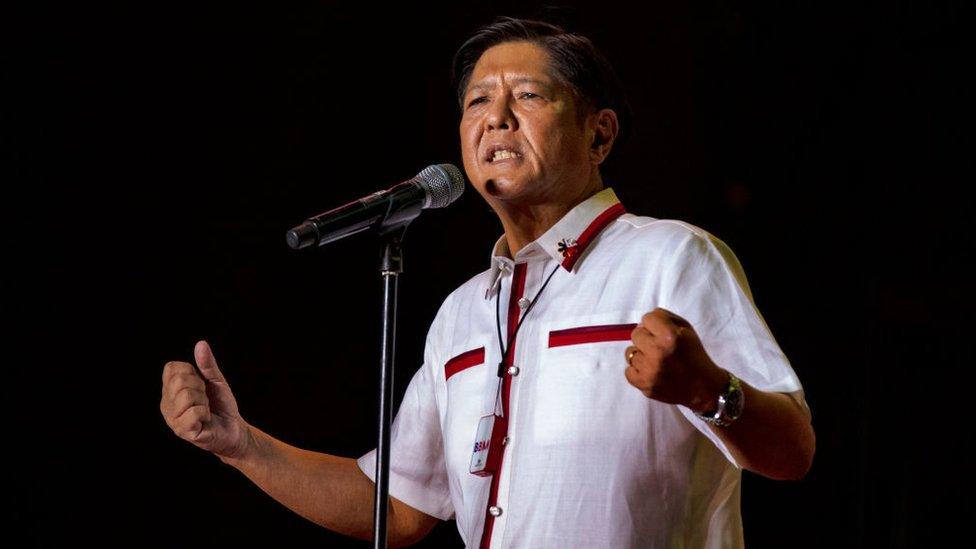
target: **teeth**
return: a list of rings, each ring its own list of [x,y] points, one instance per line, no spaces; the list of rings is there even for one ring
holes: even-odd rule
[[[492,161],[510,158],[515,158],[519,155],[511,151],[507,150],[500,150],[495,152]]]

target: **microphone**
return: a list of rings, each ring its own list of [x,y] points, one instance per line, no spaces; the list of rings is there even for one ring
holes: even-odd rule
[[[464,178],[459,169],[451,164],[437,164],[428,166],[413,178],[310,218],[287,232],[286,239],[291,249],[300,249],[315,245],[323,245],[366,230],[377,229],[381,235],[404,227],[419,215],[422,209],[446,207],[460,197],[464,189]]]

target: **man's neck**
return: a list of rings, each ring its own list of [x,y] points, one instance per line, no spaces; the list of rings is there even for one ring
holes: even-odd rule
[[[560,202],[550,202],[521,206],[508,205],[496,210],[502,223],[509,250],[512,258],[524,247],[537,239],[552,227],[570,211],[576,206],[603,189],[602,181],[583,190],[579,195]]]

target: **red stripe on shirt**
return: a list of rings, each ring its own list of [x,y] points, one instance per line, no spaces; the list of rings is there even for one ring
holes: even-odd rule
[[[625,213],[625,207],[620,203],[616,203],[608,208],[594,219],[590,224],[580,235],[576,240],[576,245],[574,250],[566,255],[561,265],[566,269],[570,270],[586,248],[599,232],[610,223],[621,215]]]
[[[503,417],[495,420],[503,422],[500,428],[504,438],[507,434],[509,411],[509,399],[512,377],[507,372],[507,367],[512,365],[515,354],[516,337],[515,333],[518,323],[521,310],[518,305],[518,301],[522,298],[524,294],[527,270],[525,263],[515,265],[509,302],[507,330],[509,341],[504,363],[506,370],[504,374],[502,388],[502,403]],[[504,457],[504,448],[500,448],[501,453],[497,468],[492,476],[489,499],[485,512],[486,520],[480,545],[481,549],[489,549],[495,517],[488,512],[489,507],[496,505],[497,501],[499,484]]]
[[[445,365],[445,380],[462,371],[473,366],[483,364],[485,359],[485,347],[470,350],[460,354],[449,360]]]
[[[555,331],[551,331],[549,337],[549,348],[577,344],[611,341],[625,341],[631,339],[631,333],[638,324],[630,324],[604,325],[587,326]]]

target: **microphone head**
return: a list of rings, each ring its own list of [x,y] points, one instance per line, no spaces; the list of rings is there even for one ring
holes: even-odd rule
[[[423,208],[441,208],[450,204],[460,197],[465,187],[465,180],[460,170],[452,164],[439,164],[428,166],[413,179],[425,192]]]

